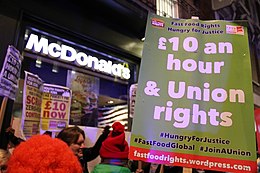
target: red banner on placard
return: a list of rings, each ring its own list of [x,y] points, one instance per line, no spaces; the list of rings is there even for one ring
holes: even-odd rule
[[[130,149],[129,155],[130,159],[137,160],[141,160],[147,162],[155,163],[166,164],[173,166],[178,166],[195,168],[202,169],[211,170],[209,169],[227,172],[245,173],[248,172],[256,172],[257,168],[255,161],[224,158],[219,159],[218,157],[206,156],[196,156],[198,155],[179,153],[162,151],[146,149],[132,146]]]

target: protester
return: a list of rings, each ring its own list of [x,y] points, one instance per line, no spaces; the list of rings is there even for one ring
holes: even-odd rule
[[[2,173],[6,173],[7,167],[7,163],[10,157],[10,153],[6,150],[2,149],[0,149],[0,172]]]
[[[83,170],[84,173],[88,173],[87,161],[88,162],[93,160],[99,155],[99,151],[101,147],[102,143],[107,137],[110,131],[110,127],[108,126],[105,127],[102,134],[101,134],[93,147],[86,148],[84,144],[85,140],[85,135],[84,131],[77,126],[72,126],[74,127],[68,127],[62,130],[57,136],[57,138],[58,138],[65,142],[70,148],[73,152],[78,158],[82,166]]]
[[[154,166],[155,164],[152,165],[151,163],[147,162],[134,160],[130,160],[129,162],[129,166],[131,171],[137,173],[148,173],[152,172],[151,166]],[[138,165],[141,164],[141,168],[138,168]],[[159,164],[155,165],[158,166],[158,165]],[[156,170],[155,168],[154,171]]]
[[[163,173],[183,173],[183,167],[175,166],[169,166],[163,165],[163,168],[161,168],[162,164],[153,164],[146,162],[142,162],[142,167],[141,169],[136,167],[137,166],[135,162],[137,161],[132,162],[134,163],[132,169],[133,170],[135,170],[135,173],[150,173],[152,172],[157,173],[161,173],[161,169],[162,169]],[[156,167],[152,169],[152,165],[156,165],[157,166]],[[198,172],[193,172],[192,170],[192,173],[196,173]]]
[[[12,147],[14,147],[18,146],[21,142],[25,142],[24,141],[23,139],[18,137],[14,135],[15,133],[15,131],[12,127],[8,127],[6,130],[7,139],[9,143],[9,145]]]
[[[178,173],[183,173],[183,167],[177,166],[168,166],[164,165],[163,168],[163,172],[166,173],[173,173],[171,172]],[[157,170],[156,169],[155,173],[159,173],[162,165],[160,165],[162,164],[158,165]]]
[[[77,158],[66,144],[62,141],[55,138],[54,139],[47,135],[35,135],[26,141],[19,144],[14,150],[8,162],[8,166],[7,171],[9,173],[82,173],[82,169],[80,164]]]
[[[93,172],[91,173],[131,173],[130,169],[128,167],[128,161],[129,147],[127,141],[125,140],[125,136],[124,127],[121,123],[117,122],[115,122],[112,126],[113,130],[109,135],[107,139],[102,143],[102,146],[100,150],[101,163],[95,166]]]
[[[132,172],[139,173],[152,173],[150,172],[157,173],[162,173],[160,172],[167,173],[183,173],[183,167],[179,166],[175,166],[163,165],[163,168],[161,164],[155,164],[146,162],[142,162],[142,167],[141,169],[137,167],[138,161],[132,161],[131,168]],[[200,171],[194,168],[193,167],[191,173],[205,173],[204,171]]]
[[[52,137],[52,132],[50,131],[46,131],[42,134],[45,135],[50,135],[48,136]]]

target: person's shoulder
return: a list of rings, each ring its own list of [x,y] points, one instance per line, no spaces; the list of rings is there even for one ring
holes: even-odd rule
[[[131,173],[130,169],[126,167],[122,166],[112,165],[108,164],[104,164],[100,163],[102,164],[97,164],[94,168],[92,172],[93,173],[108,173],[112,172],[123,173]]]

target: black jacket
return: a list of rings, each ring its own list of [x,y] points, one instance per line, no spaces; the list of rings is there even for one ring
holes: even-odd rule
[[[105,127],[104,131],[103,132],[99,137],[93,147],[85,148],[83,150],[83,157],[79,160],[81,164],[83,169],[83,173],[88,173],[88,171],[87,162],[91,161],[98,157],[99,156],[99,152],[102,145],[102,142],[107,138],[110,131],[109,130],[110,127]]]

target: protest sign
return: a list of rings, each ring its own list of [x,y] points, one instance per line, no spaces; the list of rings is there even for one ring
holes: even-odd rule
[[[64,128],[68,126],[69,119],[69,115],[71,103],[71,90],[67,87],[56,85],[43,83],[42,79],[38,75],[25,71],[24,89],[23,104],[22,126],[24,138],[29,138],[34,135],[39,134],[41,130],[46,131],[59,131]]]
[[[21,56],[19,51],[13,46],[9,45],[7,51],[2,69],[0,75],[0,95],[3,96],[7,97],[13,100],[15,100],[16,94],[18,87],[18,80],[20,76],[21,63],[23,59],[23,57]]]
[[[69,115],[71,102],[71,91],[69,88],[57,85],[47,84],[43,84],[42,108],[41,111],[41,130],[55,131],[59,131],[64,128],[68,126]]]
[[[204,21],[196,19],[174,19],[161,17],[154,14],[149,14],[147,23],[145,40],[139,78],[131,137],[129,159],[171,165],[229,172],[256,172],[256,148],[254,124],[253,93],[250,58],[248,42],[247,28],[238,23],[225,21]]]
[[[129,93],[129,103],[130,101],[129,106],[129,117],[132,118],[134,117],[134,110],[135,104],[136,94],[137,88],[137,84],[133,84],[130,86]]]
[[[40,121],[41,108],[42,100],[42,90],[43,82],[39,76],[26,71],[25,72],[24,86],[23,97],[23,110],[22,121],[21,125],[23,130],[23,134],[25,137],[27,139],[34,135],[39,134],[40,130],[40,125],[39,127]]]
[[[4,97],[1,104],[0,115],[0,133],[1,131],[3,122],[8,98],[15,100],[17,91],[18,89],[18,81],[20,76],[21,64],[23,58],[19,51],[13,46],[9,44],[2,69],[0,73],[0,96],[4,96]]]

